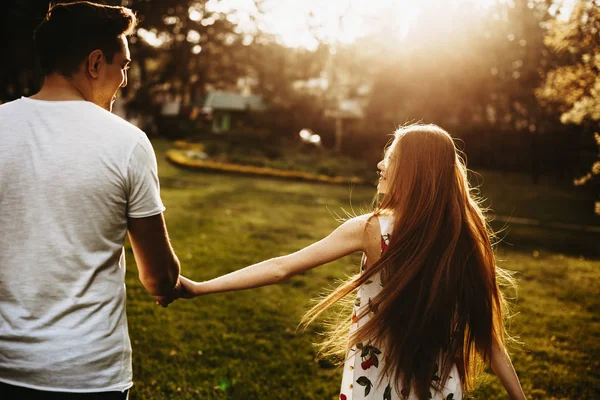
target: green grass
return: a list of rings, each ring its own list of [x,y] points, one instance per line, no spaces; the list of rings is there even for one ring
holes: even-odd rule
[[[316,361],[313,343],[319,340],[319,324],[304,332],[296,331],[299,319],[322,291],[335,285],[338,280],[358,270],[359,253],[318,268],[279,285],[244,291],[220,294],[175,303],[165,310],[157,306],[139,283],[129,247],[127,273],[129,325],[134,354],[134,384],[130,399],[336,399],[342,372],[330,364]],[[325,236],[338,225],[333,216],[353,207],[368,209],[373,193],[371,188],[302,183],[231,175],[207,174],[179,169],[163,161],[167,142],[154,142],[158,157],[163,200],[167,208],[165,214],[173,245],[181,261],[183,273],[195,280],[208,279],[262,260],[297,250]],[[527,246],[501,244],[498,253],[500,265],[515,272],[519,290],[512,302],[516,314],[511,320],[511,332],[523,343],[513,346],[513,359],[528,397],[532,399],[600,399],[600,379],[598,375],[600,351],[597,339],[600,329],[599,313],[600,263],[587,245],[578,252],[558,252],[545,242],[548,236],[566,245],[593,239],[569,233],[568,240],[559,234],[538,229],[510,227],[509,238],[528,237],[530,242]],[[495,376],[484,375],[473,399],[507,399]]]

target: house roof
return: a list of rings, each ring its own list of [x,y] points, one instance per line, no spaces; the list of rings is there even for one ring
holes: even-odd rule
[[[204,101],[203,107],[215,110],[224,110],[241,111],[250,110],[257,111],[264,110],[266,106],[260,97],[255,95],[249,95],[247,96],[231,92],[219,91],[212,91],[207,93],[207,95]]]

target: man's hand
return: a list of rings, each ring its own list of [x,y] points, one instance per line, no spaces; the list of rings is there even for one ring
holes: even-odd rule
[[[171,294],[167,296],[155,296],[157,303],[158,304],[165,308],[170,304],[176,300],[182,298],[187,299],[191,299],[197,296],[194,291],[195,286],[195,282],[181,275],[173,290]]]

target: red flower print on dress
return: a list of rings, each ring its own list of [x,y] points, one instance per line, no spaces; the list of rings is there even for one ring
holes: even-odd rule
[[[375,364],[375,358],[370,358],[362,362],[361,363],[361,367],[363,370],[367,370],[368,369]]]
[[[373,366],[378,369],[379,365],[379,361],[378,357],[381,353],[381,351],[375,347],[371,345],[367,345],[359,347],[357,346],[361,351],[361,359],[363,360],[361,363],[361,369],[366,370]]]
[[[344,394],[340,394],[340,400],[347,400],[347,396]]]

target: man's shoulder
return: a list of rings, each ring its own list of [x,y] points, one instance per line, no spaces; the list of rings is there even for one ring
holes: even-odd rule
[[[121,117],[106,110],[100,107],[94,105],[94,111],[96,115],[95,117],[98,123],[102,123],[107,125],[116,130],[120,133],[125,133],[130,134],[134,137],[140,137],[140,135],[145,135],[145,133],[139,128]]]
[[[0,105],[0,125],[14,126],[23,125],[24,121],[29,121],[35,125],[38,118],[45,118],[44,124],[40,128],[47,129],[49,125],[54,131],[71,132],[79,137],[83,131],[88,138],[96,138],[104,143],[105,147],[112,148],[116,146],[132,149],[140,142],[144,143],[148,141],[146,134],[140,129],[119,116],[112,113],[89,101],[65,101],[55,102],[29,99],[25,97]]]
[[[102,108],[90,102],[87,106],[86,112],[81,115],[76,116],[76,118],[81,118],[81,122],[87,127],[91,129],[108,144],[120,143],[122,145],[128,143],[134,146],[140,142],[144,142],[148,140],[145,132],[125,119]]]
[[[23,105],[23,100],[21,99],[17,99],[4,103],[0,104],[0,113],[7,115],[8,115],[13,112],[17,109],[22,107]]]

